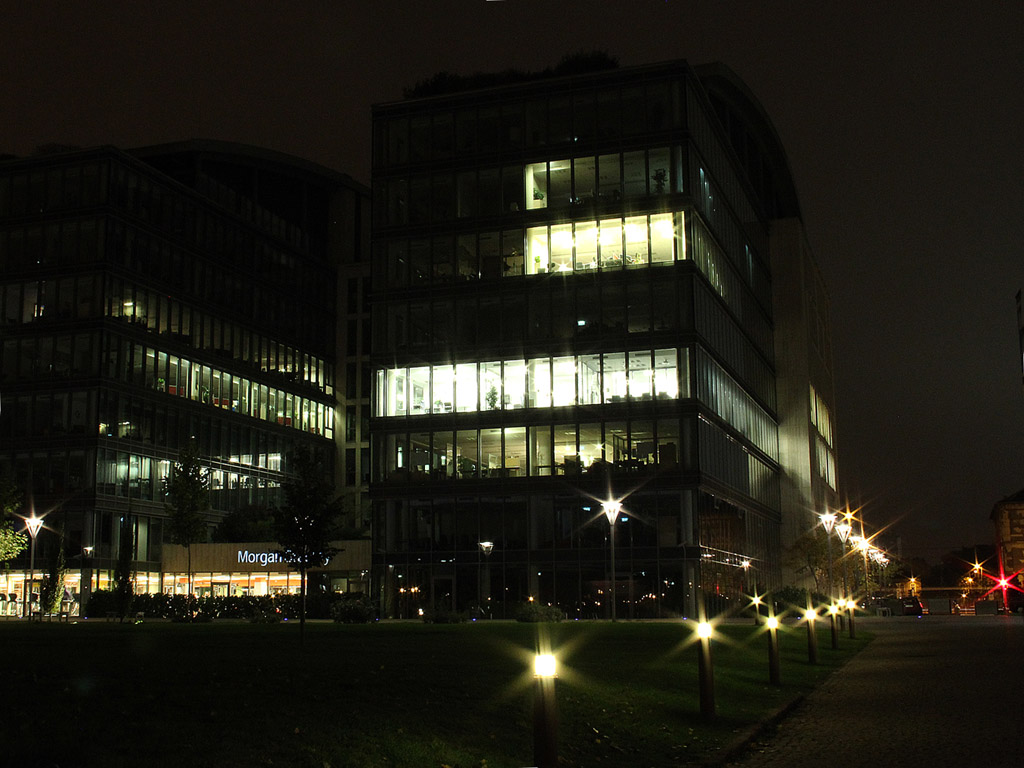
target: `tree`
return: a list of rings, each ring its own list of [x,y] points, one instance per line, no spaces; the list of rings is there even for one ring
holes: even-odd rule
[[[813,578],[815,591],[821,593],[827,592],[828,586],[829,558],[828,535],[821,526],[816,526],[798,538],[784,551],[784,564],[796,574],[804,574]],[[833,572],[842,552],[837,540]],[[835,572],[832,578],[835,584]]]
[[[333,486],[320,465],[308,452],[301,450],[296,453],[294,479],[283,484],[285,503],[283,507],[274,509],[274,527],[283,560],[299,572],[301,601],[300,620],[300,638],[304,639],[304,627],[306,608],[306,576],[309,569],[326,565],[338,551],[330,542],[337,535],[337,521],[341,507],[340,501],[334,494]]]
[[[29,542],[28,535],[22,532],[16,531],[12,517],[21,504],[21,495],[10,477],[2,477],[0,481],[0,562],[6,563],[27,549]]]
[[[213,531],[212,539],[216,542],[254,542],[273,541],[275,537],[273,515],[270,508],[260,505],[247,505],[227,514]]]
[[[63,529],[59,533],[56,550],[50,557],[49,568],[42,585],[40,592],[40,608],[42,612],[51,614],[59,613],[64,595],[66,577],[68,572],[66,564],[65,547]]]
[[[113,588],[113,597],[115,608],[121,623],[130,612],[132,603],[134,599],[134,586],[132,576],[132,563],[135,546],[135,532],[132,516],[130,512],[121,517],[119,536],[118,555],[114,573]]]
[[[168,499],[169,529],[171,541],[186,548],[188,563],[188,596],[193,594],[193,575],[191,565],[191,545],[206,539],[206,524],[201,513],[208,509],[209,471],[201,466],[197,443],[191,441],[180,450],[178,461],[172,466],[170,474],[165,481],[165,493]]]

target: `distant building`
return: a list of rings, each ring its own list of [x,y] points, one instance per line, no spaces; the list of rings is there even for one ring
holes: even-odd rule
[[[835,416],[827,294],[803,234],[797,197],[784,152],[767,117],[744,85],[726,67],[672,63],[535,79],[378,105],[374,110],[374,398],[373,445],[374,570],[384,616],[409,616],[419,609],[475,609],[487,615],[510,615],[521,603],[550,603],[579,618],[610,616],[613,591],[618,617],[694,615],[699,592],[723,606],[756,586],[782,583],[781,548],[817,523],[816,514],[836,504]],[[616,527],[614,569],[602,501],[623,504]]]
[[[1014,574],[1024,571],[1024,489],[1001,500],[994,505],[990,518],[994,524],[996,536],[996,546],[999,564],[1002,568],[1002,573],[1006,575]],[[991,564],[989,569],[997,573],[997,565]]]
[[[1022,310],[1022,295],[1020,290],[1016,295],[1016,303],[1018,327],[1020,360],[1022,367],[1022,381],[1024,381],[1024,310]]]
[[[296,158],[241,145],[192,141],[125,152],[111,147],[45,154],[0,162],[0,388],[0,475],[11,474],[30,508],[45,516],[48,528],[62,528],[71,559],[71,590],[106,587],[117,550],[120,517],[130,513],[134,519],[139,589],[160,590],[161,548],[167,539],[162,483],[184,442],[195,438],[212,478],[210,524],[240,506],[277,504],[293,451],[301,447],[316,453],[355,497],[350,508],[357,512],[368,438],[363,428],[368,404],[365,333],[364,275],[368,275],[368,191],[345,176]],[[22,557],[1,590],[21,594],[28,557]],[[44,568],[57,536],[43,532],[36,570]]]

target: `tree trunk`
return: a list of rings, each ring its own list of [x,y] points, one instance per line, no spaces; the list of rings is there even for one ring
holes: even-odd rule
[[[300,593],[301,597],[300,618],[300,645],[304,645],[304,627],[306,615],[306,573],[305,569],[300,569]]]
[[[190,623],[194,617],[192,610],[193,580],[191,565],[191,545],[186,546],[187,554],[187,566],[188,570],[187,587],[186,604]]]

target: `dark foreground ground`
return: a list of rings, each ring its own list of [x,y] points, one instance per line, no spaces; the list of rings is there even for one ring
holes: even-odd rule
[[[1021,699],[1024,694],[1024,624],[1020,617],[927,617],[868,620],[858,624],[876,637],[872,643],[802,702],[775,730],[753,744],[742,760],[728,765],[746,768],[921,768],[983,766],[987,768],[1018,768],[1024,765],[1024,729],[1021,718]]]
[[[297,626],[218,623],[195,625],[148,622],[137,625],[89,621],[70,625],[12,622],[0,623],[3,668],[0,689],[0,766],[7,768],[118,766],[296,766],[314,768],[389,766],[424,768],[509,768],[533,765],[530,664],[536,645],[550,643],[562,660],[557,685],[560,760],[563,766],[680,766],[715,760],[762,719],[812,690],[867,642],[868,632],[832,651],[824,621],[819,632],[820,664],[808,665],[806,631],[801,625],[782,633],[782,686],[768,686],[767,643],[762,630],[745,621],[724,627],[714,646],[717,717],[709,724],[699,716],[696,648],[689,642],[693,627],[682,622],[529,624],[497,623],[440,626],[406,623],[348,626],[325,623],[308,625],[305,644],[300,646]]]

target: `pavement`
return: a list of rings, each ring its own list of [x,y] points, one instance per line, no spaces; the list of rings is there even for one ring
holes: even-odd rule
[[[1024,765],[1024,723],[1020,714],[1024,693],[1024,621],[1018,616],[967,617],[957,616],[857,618],[857,630],[872,633],[875,639],[822,685],[750,741],[745,750],[724,764],[733,768],[839,768],[868,766],[872,768],[958,767],[1019,768]]]

